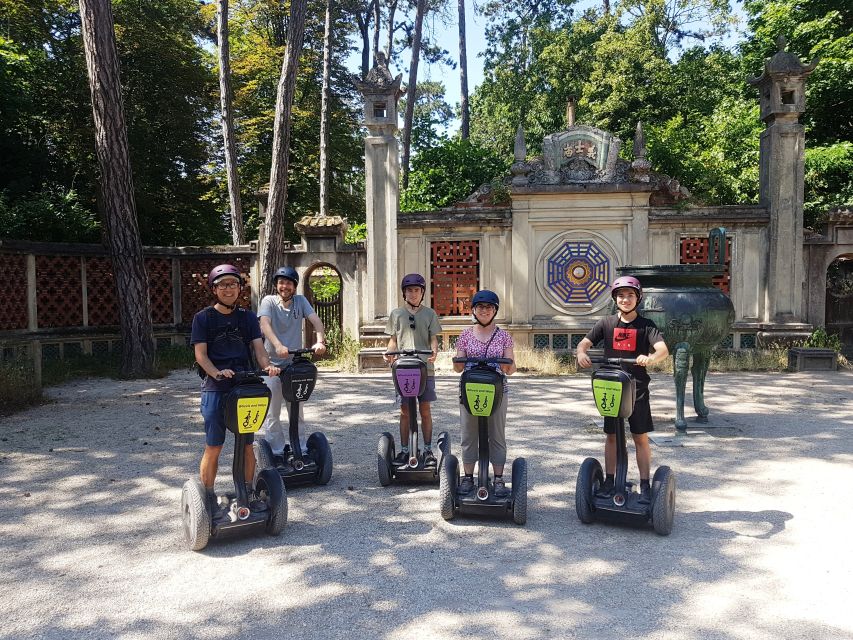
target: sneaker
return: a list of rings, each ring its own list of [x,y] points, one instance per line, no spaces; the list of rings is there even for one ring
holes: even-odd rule
[[[645,504],[651,504],[651,490],[650,485],[641,485],[641,488],[639,502]]]
[[[507,488],[503,477],[496,477],[493,482],[494,493],[496,497],[505,497],[510,494]]]
[[[612,495],[614,491],[615,484],[613,479],[605,479],[604,483],[600,485],[597,494],[604,497],[608,497]]]
[[[424,456],[424,468],[436,468],[437,464],[437,461],[431,449],[426,449]]]
[[[393,462],[394,465],[399,466],[407,464],[409,459],[409,452],[400,451],[394,459]]]
[[[267,506],[266,502],[262,500],[254,490],[248,493],[248,501],[249,507],[252,512],[258,512],[267,510]]]
[[[219,500],[215,493],[208,493],[206,497],[207,499],[207,508],[209,513],[212,518],[215,518],[219,513],[220,509]]]
[[[458,486],[457,491],[458,494],[463,495],[468,494],[472,492],[474,488],[474,482],[473,477],[463,476],[463,477]]]

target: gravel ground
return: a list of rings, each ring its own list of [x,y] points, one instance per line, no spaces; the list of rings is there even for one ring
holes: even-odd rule
[[[574,480],[584,456],[602,456],[603,442],[586,377],[511,379],[508,435],[509,457],[526,456],[530,469],[528,523],[464,518],[442,521],[436,485],[379,487],[376,472],[376,442],[381,431],[397,431],[390,376],[322,374],[306,411],[309,423],[328,434],[336,462],[330,485],[289,490],[289,521],[281,537],[260,536],[213,543],[201,553],[188,552],[182,539],[179,505],[182,482],[196,473],[204,437],[195,376],[184,371],[156,381],[85,380],[48,390],[49,404],[0,419],[0,605],[0,638],[400,638],[623,638],[656,639],[853,638],[853,559],[847,548],[853,520],[848,491],[853,482],[853,372],[811,374],[709,374],[706,391],[712,421],[707,425],[691,424],[688,436],[673,437],[674,391],[668,376],[654,376],[652,387],[656,431],[653,465],[670,464],[678,479],[677,512],[673,535],[661,538],[652,531],[578,522],[574,510]],[[459,448],[455,375],[438,378],[439,401],[434,404],[436,430],[449,429],[456,452]],[[228,489],[230,455],[223,455],[217,489]]]

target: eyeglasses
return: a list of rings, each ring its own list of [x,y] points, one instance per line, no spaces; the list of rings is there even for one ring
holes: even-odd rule
[[[240,286],[238,282],[229,281],[231,282],[216,283],[216,289],[236,289]]]
[[[411,329],[415,329],[416,328],[415,319],[413,315],[410,315],[409,318],[410,327]]]

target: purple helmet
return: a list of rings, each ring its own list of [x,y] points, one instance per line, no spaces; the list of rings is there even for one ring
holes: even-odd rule
[[[621,276],[614,281],[611,287],[611,296],[615,301],[617,290],[621,288],[630,288],[636,291],[638,300],[641,299],[643,294],[641,285],[638,279],[632,276]]]
[[[244,284],[242,276],[238,268],[230,264],[222,264],[216,266],[210,270],[208,277],[208,283],[211,288],[222,278],[228,276],[232,276],[237,278],[241,286]]]
[[[401,290],[404,291],[406,287],[413,286],[421,287],[425,291],[426,287],[426,283],[424,278],[422,275],[415,273],[404,275],[401,284]]]

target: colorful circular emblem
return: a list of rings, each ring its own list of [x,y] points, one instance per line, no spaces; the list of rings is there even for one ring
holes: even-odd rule
[[[586,241],[573,242],[567,241],[557,247],[547,260],[547,287],[559,300],[568,305],[580,304],[587,305],[591,304],[608,289],[610,277],[610,262],[607,256],[594,242]]]

